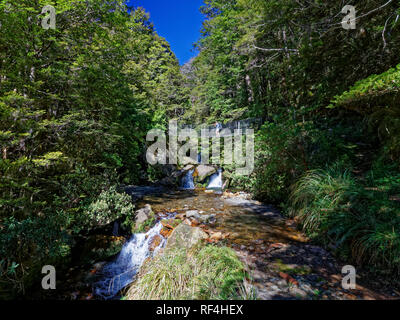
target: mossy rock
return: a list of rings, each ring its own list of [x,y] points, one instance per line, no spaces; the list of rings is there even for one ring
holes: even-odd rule
[[[87,263],[93,263],[97,261],[102,261],[107,260],[121,251],[124,244],[125,244],[126,240],[124,237],[119,237],[99,235],[89,237],[85,244],[81,254],[81,261],[86,264]]]
[[[280,272],[282,272],[286,273],[290,275],[307,275],[312,273],[312,269],[310,266],[304,265],[294,265],[284,264],[281,259],[277,259],[273,264]]]

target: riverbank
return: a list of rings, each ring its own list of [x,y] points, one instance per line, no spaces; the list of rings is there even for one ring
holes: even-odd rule
[[[205,241],[208,245],[232,248],[243,264],[248,274],[245,282],[248,292],[254,292],[255,299],[270,300],[304,299],[329,300],[384,299],[400,298],[400,296],[395,290],[383,285],[380,289],[374,284],[369,285],[369,278],[363,274],[358,274],[356,290],[346,290],[342,288],[342,279],[341,268],[347,263],[338,261],[327,251],[313,244],[298,230],[295,222],[284,218],[276,208],[251,200],[248,194],[197,190],[181,191],[153,194],[147,193],[137,204],[139,208],[150,205],[158,221],[162,225],[156,233],[150,231],[144,235],[140,235],[141,239],[147,237],[147,246],[152,243],[151,238],[155,236],[159,237],[158,247],[169,238],[176,227],[182,224],[201,230],[206,234]],[[64,286],[65,292],[58,298],[76,300],[103,299],[95,293],[94,284],[104,277],[104,267],[109,266],[120,258],[121,253],[108,261],[100,261],[85,269],[73,268],[68,276],[72,279],[69,284]],[[125,289],[116,298],[123,298]],[[151,256],[145,256],[142,262],[146,261]],[[129,245],[130,238],[124,248]],[[123,273],[129,270],[119,270]]]

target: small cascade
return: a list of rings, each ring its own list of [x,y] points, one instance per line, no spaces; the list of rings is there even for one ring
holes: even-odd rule
[[[222,179],[222,170],[220,167],[217,172],[210,177],[210,178],[209,185],[208,183],[207,189],[222,189],[223,184]]]
[[[114,298],[118,293],[122,289],[133,282],[135,276],[146,259],[156,254],[166,243],[166,239],[160,235],[162,225],[160,222],[146,233],[136,234],[124,245],[116,260],[106,265],[101,272],[102,276],[102,279],[94,285],[94,293],[104,299],[108,300]],[[161,240],[160,244],[159,244],[152,253],[149,248],[151,243],[155,236],[159,236]]]
[[[182,181],[182,188],[188,190],[194,190],[195,188],[193,176],[195,169],[191,169],[193,170],[189,170],[183,178]]]

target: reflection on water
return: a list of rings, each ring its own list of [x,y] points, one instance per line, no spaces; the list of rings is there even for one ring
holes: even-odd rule
[[[166,194],[159,196],[146,196],[139,205],[150,204],[156,213],[163,212],[174,212],[183,213],[188,210],[197,210],[202,214],[215,214],[217,219],[215,224],[210,228],[215,230],[231,234],[228,238],[228,244],[247,245],[256,242],[258,243],[265,242],[271,243],[276,242],[286,243],[292,241],[306,241],[298,231],[285,225],[285,220],[272,208],[266,206],[254,204],[254,202],[244,200],[236,201],[228,201],[231,199],[224,199],[223,194],[207,193],[201,190],[192,190]]]

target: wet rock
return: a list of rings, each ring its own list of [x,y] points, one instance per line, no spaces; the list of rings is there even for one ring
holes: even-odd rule
[[[217,233],[212,233],[210,237],[211,240],[214,240],[219,241],[223,239],[223,234],[220,232],[215,232]]]
[[[162,220],[161,223],[165,228],[172,229],[176,228],[182,221],[179,219],[169,219],[165,220]]]
[[[162,220],[161,223],[162,224],[164,228],[172,230],[175,228],[167,221],[169,220]]]
[[[208,236],[201,228],[188,226],[187,224],[181,224],[176,228],[175,228],[171,235],[168,239],[166,247],[166,250],[173,247],[184,247],[188,248],[192,247],[202,240],[208,238]]]
[[[158,235],[154,236],[150,241],[149,247],[149,251],[153,252],[161,243],[161,241],[162,241],[160,236]]]
[[[186,212],[186,216],[187,218],[191,218],[200,219],[200,215],[198,210],[190,210]]]
[[[297,287],[291,287],[289,290],[291,295],[292,295],[298,298],[303,299],[307,298],[308,296],[307,292],[306,292],[303,290]]]
[[[212,215],[203,215],[199,216],[199,220],[204,223],[211,222],[211,221],[215,221],[215,219],[216,215],[214,214],[210,214]]]
[[[160,233],[163,237],[167,239],[171,234],[173,230],[165,227],[163,227],[160,232]]]
[[[199,182],[203,181],[208,177],[215,173],[217,171],[215,167],[204,165],[198,165],[196,169],[196,177]]]
[[[94,264],[93,267],[96,271],[101,271],[103,267],[108,263],[104,261],[105,262],[99,262]]]
[[[285,280],[288,284],[292,284],[293,285],[298,286],[299,284],[295,279],[288,274],[283,272],[279,272],[279,276]]]
[[[148,204],[146,204],[145,207],[135,212],[135,223],[136,229],[138,229],[146,222],[153,217],[154,217],[151,206]]]
[[[84,246],[80,255],[80,260],[83,263],[92,263],[96,261],[102,261],[106,260],[120,252],[126,240],[124,237],[119,237],[99,235],[95,235],[89,237],[85,242]]]

